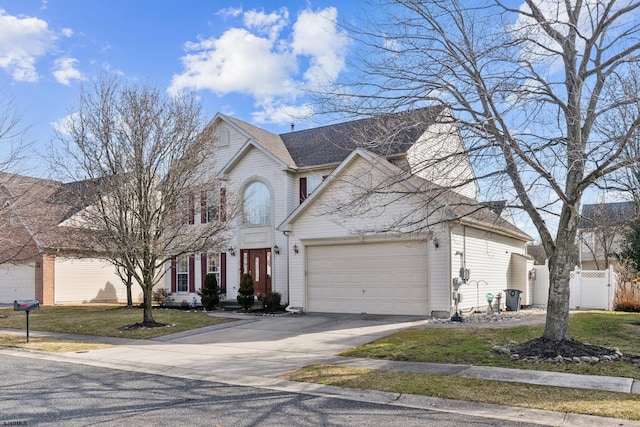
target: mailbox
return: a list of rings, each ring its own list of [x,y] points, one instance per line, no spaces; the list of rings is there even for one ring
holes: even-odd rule
[[[40,306],[40,304],[39,300],[15,300],[14,303],[14,311],[24,311],[39,310]]]
[[[33,310],[39,310],[40,306],[40,302],[36,299],[37,300],[14,300],[14,311],[21,311],[25,312],[26,316],[26,335],[27,343],[29,343],[29,312]]]

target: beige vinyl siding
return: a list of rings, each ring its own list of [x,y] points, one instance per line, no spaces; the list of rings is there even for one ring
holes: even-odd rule
[[[528,277],[529,270],[533,268],[533,261],[529,260],[524,256],[513,252],[511,260],[510,283],[510,288],[519,290],[522,292],[521,297],[521,305],[528,306],[533,304],[533,295],[532,282]]]
[[[459,307],[463,310],[478,309],[485,310],[487,306],[486,294],[491,293],[495,296],[500,292],[503,296],[502,303],[504,307],[504,290],[511,286],[511,253],[524,254],[524,242],[515,239],[468,226],[454,226],[451,233],[452,243],[451,247],[452,267],[451,273],[453,277],[457,277],[462,263],[462,256],[455,255],[457,251],[463,253],[466,264],[466,268],[470,270],[470,281],[461,287],[460,291],[463,295],[463,300]]]
[[[426,240],[425,233],[397,233],[397,229],[388,233],[383,232],[394,219],[405,214],[412,206],[408,205],[412,200],[393,201],[394,195],[389,195],[387,200],[379,199],[370,204],[381,207],[364,212],[353,211],[342,213],[336,212],[335,204],[350,200],[353,180],[362,179],[371,182],[384,178],[377,169],[372,169],[371,164],[357,157],[354,162],[336,179],[328,183],[327,188],[310,202],[313,202],[304,213],[294,221],[289,247],[291,251],[296,244],[300,254],[292,254],[290,267],[291,301],[293,306],[306,308],[309,297],[306,293],[307,273],[305,260],[309,259],[306,250],[318,244],[315,240],[324,240],[327,245],[353,244],[357,240],[371,243],[371,239],[388,242],[400,242],[410,240]],[[432,243],[424,244],[423,258],[425,275],[424,280],[425,300],[420,312],[425,314],[424,304],[429,304],[429,278],[427,274],[429,265],[427,258],[434,248]],[[437,295],[440,304],[449,305],[443,302],[448,290]],[[445,246],[441,246],[443,253],[440,259],[446,259]],[[379,229],[379,233],[367,232]]]
[[[251,182],[256,180],[266,184],[271,193],[271,225],[265,228],[265,239],[260,242],[252,243],[251,247],[272,248],[276,245],[280,248],[280,255],[272,254],[272,291],[281,293],[284,301],[288,300],[286,269],[286,237],[281,233],[275,231],[275,227],[281,223],[289,213],[291,200],[288,195],[291,191],[292,179],[274,160],[255,148],[251,148],[238,162],[228,176],[231,194],[238,194],[241,198],[244,187]],[[243,236],[256,231],[258,227],[246,227],[241,225],[237,230],[235,239],[229,243],[235,248],[236,256],[227,255],[227,299],[236,299],[240,278],[240,249],[248,247]]]
[[[84,259],[56,257],[55,264],[55,304],[64,304],[95,303],[113,302],[126,303],[126,287],[116,274],[115,267],[106,261],[95,259]],[[142,302],[142,290],[135,283],[132,287],[132,295],[135,302]]]
[[[430,300],[432,313],[440,315],[449,315],[451,311],[451,287],[452,279],[450,269],[449,251],[450,239],[448,226],[443,225],[432,227],[432,229],[440,247],[436,248],[432,241],[428,242],[427,246],[428,250]]]
[[[479,192],[478,186],[473,179],[474,175],[472,167],[457,129],[454,123],[439,123],[431,126],[407,152],[407,159],[414,174],[444,187],[449,188],[469,198],[476,199]]]
[[[248,140],[245,135],[235,130],[232,126],[222,123],[221,126],[226,126],[230,133],[230,142],[228,146],[222,147],[215,147],[215,149],[209,157],[209,163],[208,168],[216,172],[226,165],[229,161]],[[216,135],[215,131],[213,135]]]
[[[15,264],[17,265],[8,264],[0,266],[0,303],[9,304],[16,300],[31,299],[35,297],[35,263],[29,263],[27,264]]]

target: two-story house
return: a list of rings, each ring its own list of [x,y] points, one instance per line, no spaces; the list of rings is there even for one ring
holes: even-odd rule
[[[624,240],[630,224],[637,218],[637,206],[635,202],[628,201],[626,202],[619,202],[588,204],[583,205],[578,228],[579,250],[579,264],[582,269],[591,270],[604,270],[618,263],[617,254],[620,250],[620,245]]]
[[[453,305],[452,279],[462,276],[466,281],[459,291],[464,295],[460,308],[485,307],[487,293],[526,287],[525,243],[533,239],[477,200],[478,191],[472,168],[453,120],[445,107],[432,107],[282,134],[274,134],[224,114],[217,114],[209,125],[215,127],[212,160],[207,166],[223,183],[220,189],[203,189],[201,196],[191,198],[189,209],[194,226],[224,214],[224,201],[233,194],[242,200],[244,215],[237,223],[227,250],[220,253],[199,253],[177,259],[168,266],[165,284],[175,303],[194,301],[207,273],[215,273],[225,299],[235,300],[242,272],[253,275],[256,295],[260,297],[269,292],[279,292],[289,307],[309,312],[371,313],[383,314],[450,315]],[[220,201],[212,217],[209,199]]]

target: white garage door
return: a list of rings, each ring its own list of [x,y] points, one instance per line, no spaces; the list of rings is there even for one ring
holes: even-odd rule
[[[105,261],[97,259],[80,259],[56,257],[55,272],[55,304],[101,303],[126,303],[126,288],[116,273],[115,266]],[[134,302],[142,301],[142,293],[139,286],[134,283],[132,290]]]
[[[0,303],[13,303],[14,300],[27,299],[35,299],[35,264],[18,264],[16,265],[6,264],[0,266]]]
[[[397,243],[374,243],[322,246],[310,246],[306,248],[307,260],[307,311],[314,312],[392,314],[429,315],[427,276],[427,251],[425,242],[413,242]]]

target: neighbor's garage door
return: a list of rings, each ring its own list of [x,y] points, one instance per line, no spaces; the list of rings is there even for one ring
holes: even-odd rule
[[[115,266],[103,260],[87,258],[83,259],[56,257],[55,272],[55,304],[109,303],[126,303],[126,287],[116,273]],[[132,290],[134,302],[143,300],[139,285],[133,285]]]
[[[426,244],[422,242],[413,242],[397,243],[374,243],[322,246],[308,246],[306,250],[307,258],[307,312],[394,314],[428,315],[427,256]]]
[[[5,264],[0,266],[0,303],[13,303],[14,300],[27,299],[35,299],[35,264]]]

